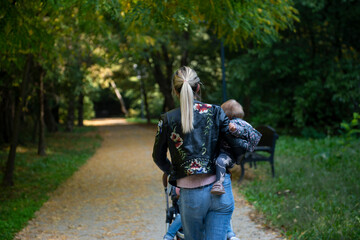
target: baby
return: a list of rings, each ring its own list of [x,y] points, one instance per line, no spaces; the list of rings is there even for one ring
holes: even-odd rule
[[[255,146],[257,145],[261,138],[261,134],[248,123],[242,119],[244,116],[244,112],[242,106],[235,100],[231,99],[223,103],[221,107],[230,120],[229,127],[230,132],[234,137],[243,139],[242,144],[245,149],[250,152],[254,151]],[[227,168],[231,168],[234,164],[234,160],[232,158],[231,149],[225,141],[221,141],[220,153],[216,161],[216,181],[211,189],[211,193],[217,195],[221,195],[225,193],[223,185],[224,178]]]

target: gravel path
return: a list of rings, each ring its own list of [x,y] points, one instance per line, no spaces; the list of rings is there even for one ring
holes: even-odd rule
[[[59,239],[80,240],[105,239],[160,240],[165,232],[165,199],[161,179],[162,173],[152,161],[151,156],[156,127],[126,123],[123,119],[100,119],[86,122],[87,124],[99,126],[99,131],[104,140],[101,147],[97,151],[94,156],[52,194],[50,198],[36,214],[35,218],[29,222],[28,226],[18,233],[15,239],[31,240],[36,239],[52,240]],[[234,183],[234,189],[236,204],[236,209],[233,216],[233,225],[235,233],[242,239],[259,240],[281,239],[277,233],[266,229],[250,220],[249,216],[253,210],[242,197],[237,194],[237,187]]]

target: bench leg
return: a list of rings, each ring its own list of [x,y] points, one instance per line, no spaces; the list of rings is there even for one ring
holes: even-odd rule
[[[239,179],[238,182],[239,183],[243,180],[245,171],[244,165],[243,161],[242,163],[239,164],[241,165],[239,165],[241,169],[241,174]]]
[[[270,162],[271,166],[272,176],[274,179],[275,175],[274,166],[274,162],[272,161]]]

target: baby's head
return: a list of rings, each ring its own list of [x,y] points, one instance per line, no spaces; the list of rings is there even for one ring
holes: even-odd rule
[[[227,115],[229,119],[237,118],[241,118],[241,120],[244,116],[244,112],[242,107],[236,100],[232,99],[230,99],[222,104],[221,107],[224,111],[226,115]]]

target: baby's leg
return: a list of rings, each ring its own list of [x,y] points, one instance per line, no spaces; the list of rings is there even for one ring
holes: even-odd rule
[[[230,164],[231,166],[231,159],[228,155],[224,153],[220,153],[217,159],[216,160],[216,180],[220,182],[221,184],[224,180],[224,179],[226,171],[226,166],[227,168]]]

